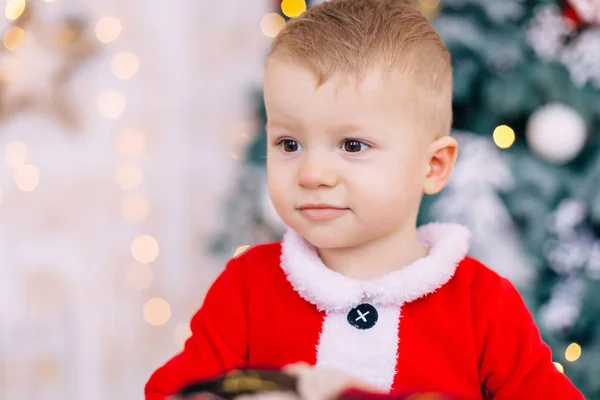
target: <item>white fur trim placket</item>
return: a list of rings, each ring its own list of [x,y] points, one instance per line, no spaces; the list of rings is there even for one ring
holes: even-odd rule
[[[418,228],[418,239],[429,248],[429,255],[411,264],[375,280],[361,281],[344,276],[327,268],[320,259],[315,248],[294,231],[288,230],[282,243],[281,266],[295,290],[306,300],[326,312],[317,349],[317,366],[330,367],[340,370],[374,385],[382,390],[390,390],[394,380],[398,352],[399,326],[402,305],[422,297],[437,290],[451,279],[460,261],[467,255],[471,232],[461,225],[433,223]],[[376,308],[378,315],[377,323],[370,329],[357,329],[347,321],[348,311],[362,303],[369,303]]]
[[[347,312],[337,311],[328,312],[324,319],[317,349],[317,366],[331,368],[339,370],[386,391],[391,389],[396,371],[398,348],[398,331],[401,308],[398,306],[377,307],[378,315],[378,321],[372,328],[364,330],[357,329],[347,322]]]

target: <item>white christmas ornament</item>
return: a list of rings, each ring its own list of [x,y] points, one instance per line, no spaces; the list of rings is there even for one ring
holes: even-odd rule
[[[557,103],[553,103],[545,106],[534,112],[527,123],[526,132],[527,141],[530,147],[539,157],[556,164],[563,164],[569,162],[578,155],[586,143],[587,137],[587,129],[586,124],[581,115],[571,108],[563,104]]]
[[[596,49],[600,48],[600,29],[598,25],[600,16],[600,0],[570,0],[579,15],[591,25],[587,29],[571,38],[575,32],[573,27],[569,26],[564,17],[563,12],[557,4],[549,4],[536,8],[535,13],[527,30],[527,41],[538,56],[547,62],[559,62],[564,65],[569,72],[575,86],[582,87],[589,83],[600,89],[600,52]]]

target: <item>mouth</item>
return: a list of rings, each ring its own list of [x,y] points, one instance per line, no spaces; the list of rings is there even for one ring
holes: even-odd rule
[[[331,220],[343,216],[349,209],[349,208],[332,205],[328,204],[320,203],[318,204],[307,204],[299,206],[297,209],[300,213],[302,215],[308,219],[318,221],[322,221]]]

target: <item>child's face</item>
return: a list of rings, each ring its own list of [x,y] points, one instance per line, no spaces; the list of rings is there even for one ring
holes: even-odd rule
[[[315,76],[307,69],[272,59],[268,63],[265,78],[265,102],[268,120],[267,128],[268,144],[267,160],[269,191],[276,210],[284,222],[318,248],[334,248],[354,246],[402,231],[415,224],[429,162],[428,150],[433,138],[423,131],[417,118],[406,111],[411,100],[410,88],[399,78],[385,77],[376,70],[370,71],[358,86],[353,80],[341,86],[339,78],[334,77],[315,90]],[[310,209],[316,206],[326,209]]]

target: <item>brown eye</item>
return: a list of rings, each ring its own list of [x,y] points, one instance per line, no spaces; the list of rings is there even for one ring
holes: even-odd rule
[[[301,147],[298,142],[289,139],[285,139],[280,142],[280,144],[282,148],[285,152],[294,152],[298,151]]]
[[[343,147],[346,152],[351,152],[353,153],[363,151],[367,149],[369,147],[366,144],[357,140],[347,140],[346,142],[345,140]]]

